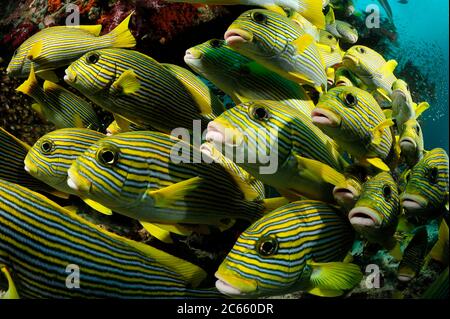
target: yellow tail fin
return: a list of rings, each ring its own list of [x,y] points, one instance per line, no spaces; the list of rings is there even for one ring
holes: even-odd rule
[[[21,84],[17,89],[16,87],[16,91],[31,96],[33,89],[37,87],[38,84],[34,69],[34,67],[33,63],[31,63],[31,67],[28,79]]]
[[[111,31],[108,35],[113,37],[113,41],[112,45],[113,47],[126,48],[131,48],[136,46],[136,41],[134,37],[129,28],[129,23],[131,18],[134,13],[134,11],[126,18],[112,31]]]

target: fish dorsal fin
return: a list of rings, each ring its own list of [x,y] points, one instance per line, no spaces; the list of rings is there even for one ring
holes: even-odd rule
[[[11,139],[21,147],[27,152],[31,149],[31,146],[26,143],[23,141],[19,139],[1,127],[0,128],[0,135],[4,135],[9,138]]]
[[[134,11],[132,11],[115,29],[110,32],[107,36],[113,37],[113,42],[111,46],[121,48],[131,48],[136,46],[136,40],[131,32],[129,28],[129,24]]]
[[[125,71],[119,76],[119,77],[112,85],[114,88],[127,95],[132,94],[138,91],[140,87],[140,83],[134,71],[130,69]]]
[[[187,261],[177,257],[169,254],[163,251],[146,244],[138,242],[113,234],[112,236],[127,244],[132,247],[161,264],[172,270],[180,275],[184,281],[191,284],[195,288],[206,278],[207,274],[202,268]]]
[[[375,127],[372,130],[372,134],[373,136],[372,140],[372,144],[377,145],[378,145],[381,143],[383,134],[385,129],[390,127],[394,125],[395,124],[393,120],[391,119],[386,119],[380,123]]]
[[[373,166],[381,170],[389,172],[390,170],[390,168],[379,158],[369,158],[365,160]]]
[[[337,171],[333,168],[327,165],[316,160],[306,158],[298,155],[294,155],[296,159],[297,163],[297,167],[299,171],[307,171],[311,172],[315,176],[319,177],[324,181],[333,185],[339,185],[345,181],[345,176],[341,173]]]
[[[109,216],[113,214],[111,209],[108,208],[95,201],[86,198],[82,198],[83,201],[89,206],[95,210],[105,215],[107,215]]]
[[[43,45],[42,41],[36,41],[31,47],[29,52],[28,53],[27,58],[32,61],[34,61],[38,60],[42,53]]]
[[[20,299],[20,298],[13,280],[11,275],[8,269],[4,265],[0,265],[0,269],[7,281],[8,285],[8,290],[2,295],[0,295],[0,299],[7,299],[5,300],[12,299]]]
[[[28,79],[23,82],[17,89],[16,87],[16,91],[31,96],[33,90],[38,84],[36,76],[34,69],[34,65],[35,64],[31,63],[31,67]]]
[[[423,112],[427,110],[430,106],[429,103],[425,102],[423,102],[421,103],[415,107],[416,119],[420,117]]]
[[[293,45],[295,46],[297,53],[303,53],[306,49],[309,46],[314,43],[314,38],[309,34],[303,34],[297,39],[292,42]]]
[[[99,36],[101,32],[102,28],[102,25],[100,24],[96,25],[86,25],[72,26],[68,26],[66,27],[72,28],[76,28],[87,32],[95,36]]]
[[[194,177],[187,180],[177,183],[171,185],[161,189],[153,191],[148,191],[148,195],[154,200],[155,206],[160,207],[171,207],[175,202],[184,200],[187,195],[194,191],[198,188],[202,181],[202,177]]]
[[[339,291],[343,291],[351,289],[358,285],[362,279],[363,275],[360,269],[356,264],[341,262],[315,263],[311,261],[307,263],[312,269],[310,280],[313,287],[321,289]]]
[[[331,25],[335,23],[336,21],[334,11],[332,7],[330,5],[329,10],[325,18],[326,18],[326,23],[327,25]]]
[[[51,81],[47,80],[46,79],[43,86],[44,92],[49,92],[53,90],[57,90],[62,89],[62,87],[55,83]]]
[[[381,74],[386,75],[392,74],[396,68],[398,64],[399,63],[395,60],[389,60],[383,65],[379,71]]]

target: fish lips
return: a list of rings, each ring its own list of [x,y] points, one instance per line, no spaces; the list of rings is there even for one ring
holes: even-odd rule
[[[359,65],[359,60],[358,58],[351,55],[347,53],[343,57],[342,62],[346,67],[357,66]]]
[[[238,47],[245,43],[252,42],[253,40],[253,35],[249,32],[245,31],[241,29],[234,28],[230,28],[224,35],[224,39],[225,39],[227,45],[231,47]]]
[[[379,213],[372,209],[372,208],[362,206],[356,207],[351,210],[348,215],[348,218],[353,227],[357,230],[369,229],[373,229],[380,228],[382,222]]]
[[[69,84],[74,83],[75,83],[77,78],[77,74],[74,72],[69,68],[68,67],[65,71],[64,81]]]
[[[206,140],[215,144],[216,145],[224,145],[232,147],[237,147],[243,144],[243,136],[236,130],[231,128],[227,128],[221,124],[215,121],[211,121],[208,125],[207,129]]]
[[[355,204],[358,197],[358,193],[356,189],[355,188],[351,186],[343,187],[338,187],[338,186],[333,189],[333,196],[337,202],[342,204],[348,207]]]
[[[92,183],[85,178],[81,176],[80,175],[73,166],[68,170],[68,175],[67,184],[70,188],[79,193],[86,194],[90,192],[92,187]]]
[[[339,127],[341,123],[341,119],[334,113],[325,109],[319,107],[312,110],[311,117],[313,124],[319,127],[328,127],[335,128]]]
[[[215,275],[217,279],[215,286],[221,293],[233,297],[249,297],[255,295],[258,287],[256,281],[242,278],[238,275],[233,273],[229,270],[225,266],[221,265]],[[232,281],[239,282],[239,286],[231,283]]]
[[[426,211],[428,205],[427,201],[423,197],[419,195],[414,195],[405,193],[400,196],[401,207],[402,206],[409,215],[416,216]]]
[[[400,147],[403,153],[404,152],[411,153],[416,151],[417,147],[417,143],[412,138],[408,137],[403,137],[399,142]]]

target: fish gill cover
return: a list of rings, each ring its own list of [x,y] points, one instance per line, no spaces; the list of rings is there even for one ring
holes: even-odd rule
[[[448,298],[448,133],[448,1],[314,0],[278,1],[254,0],[76,0],[22,0],[1,2],[0,23],[0,200],[0,298],[222,298],[226,297],[271,298],[348,298],[437,299]]]

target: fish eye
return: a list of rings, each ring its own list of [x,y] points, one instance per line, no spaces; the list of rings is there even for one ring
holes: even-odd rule
[[[278,241],[273,237],[264,237],[258,242],[257,247],[257,249],[260,255],[265,256],[270,256],[276,253],[278,248]]]
[[[267,109],[263,107],[257,107],[253,110],[252,114],[255,119],[260,121],[268,119],[270,115]]]
[[[332,35],[328,35],[327,37],[330,41],[331,39],[332,41],[333,37]]]
[[[351,93],[349,93],[345,95],[344,99],[344,103],[349,107],[356,106],[358,103],[356,96],[355,96]]]
[[[253,12],[251,16],[252,20],[253,20],[258,23],[266,23],[267,21],[267,16],[264,14],[260,12]]]
[[[40,147],[43,154],[49,154],[53,151],[54,145],[52,141],[46,140],[41,143]]]
[[[392,195],[392,190],[390,186],[388,185],[384,185],[383,188],[383,196],[386,201],[389,201],[391,199]]]
[[[214,39],[210,41],[210,46],[214,48],[220,48],[222,45],[222,41],[221,41],[217,39]]]
[[[113,166],[117,163],[118,157],[118,151],[115,150],[111,148],[101,148],[97,153],[97,159],[99,163],[105,166]]]
[[[421,129],[419,125],[416,125],[415,128],[416,133],[419,134],[420,134]]]
[[[86,58],[86,62],[89,64],[94,64],[98,62],[100,57],[99,56],[97,53],[91,53],[93,54],[89,54]]]
[[[242,76],[248,76],[251,72],[250,73],[250,68],[246,66],[241,66],[239,69],[239,74]]]
[[[359,46],[358,50],[360,53],[365,54],[366,52],[366,50],[364,48],[360,47]]]
[[[438,180],[438,168],[436,167],[432,167],[432,168],[428,170],[428,179],[431,184],[437,184]]]

